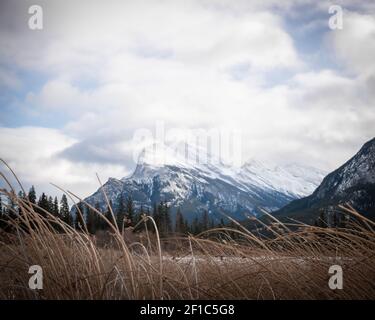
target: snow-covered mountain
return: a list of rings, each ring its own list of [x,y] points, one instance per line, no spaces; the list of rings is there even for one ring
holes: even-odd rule
[[[336,170],[326,176],[320,185],[312,195],[292,202],[274,214],[285,216],[289,216],[298,215],[299,218],[303,218],[303,214],[313,216],[313,213],[317,214],[319,208],[334,206],[341,203],[349,203],[363,214],[369,216],[375,216],[375,138],[363,145],[357,154]]]
[[[258,185],[265,189],[267,188],[279,191],[280,192],[289,195],[294,198],[300,198],[312,193],[320,183],[325,175],[323,171],[312,167],[304,166],[295,163],[291,163],[283,166],[277,166],[270,163],[261,162],[256,160],[251,160],[243,165],[237,178],[242,180],[245,184]]]
[[[106,206],[103,190],[116,208],[121,195],[125,198],[130,194],[137,206],[151,207],[160,201],[165,201],[172,207],[172,214],[179,206],[187,219],[191,220],[206,209],[214,220],[222,218],[222,213],[228,214],[237,219],[242,219],[247,215],[256,215],[260,213],[260,208],[271,210],[279,209],[291,201],[312,193],[324,177],[324,173],[317,169],[293,164],[278,166],[254,160],[249,161],[241,167],[235,167],[224,164],[217,158],[198,148],[189,146],[173,149],[162,145],[154,144],[143,151],[133,174],[120,180],[111,178],[97,192],[84,200],[93,205],[98,204],[104,210]]]

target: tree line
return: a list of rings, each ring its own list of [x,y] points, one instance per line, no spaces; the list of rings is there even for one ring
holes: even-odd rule
[[[34,208],[35,212],[44,217],[49,213],[56,217],[77,230],[88,231],[91,235],[101,230],[110,230],[110,224],[117,225],[120,230],[124,228],[133,227],[140,231],[146,228],[151,232],[155,229],[150,219],[141,220],[147,216],[151,216],[154,220],[160,234],[163,236],[175,233],[180,234],[197,234],[201,232],[217,226],[224,226],[224,222],[222,219],[219,224],[215,224],[213,220],[209,218],[208,212],[204,210],[203,214],[198,215],[189,223],[179,207],[173,220],[171,216],[171,208],[166,202],[162,201],[153,205],[152,212],[150,212],[150,208],[141,206],[137,209],[131,195],[125,197],[121,194],[115,206],[110,202],[106,209],[102,212],[99,203],[95,203],[94,209],[81,202],[75,205],[76,210],[70,210],[67,197],[64,193],[60,199],[47,195],[44,191],[38,198],[33,185],[26,195],[21,190],[17,197],[31,203]],[[10,198],[4,206],[0,195],[0,229],[9,229],[9,224],[7,220],[16,218],[22,212]],[[107,220],[100,217],[97,211],[101,212]],[[57,225],[56,228],[62,228]]]
[[[49,213],[60,219],[70,225],[72,224],[72,218],[71,216],[67,198],[64,193],[59,201],[57,197],[48,196],[44,191],[38,199],[36,193],[34,186],[32,186],[26,195],[22,190],[18,194],[19,199],[31,204],[34,209],[34,211],[44,217]],[[6,204],[2,201],[2,198],[0,194],[0,213],[1,217],[0,222],[0,229],[10,229],[8,221],[12,219],[15,219],[22,214],[22,210],[16,204],[13,199],[9,198]]]
[[[345,228],[348,224],[350,220],[350,218],[348,214],[341,213],[336,210],[334,206],[328,206],[330,207],[321,208],[319,211],[319,216],[315,219],[314,224],[314,226],[322,228]]]

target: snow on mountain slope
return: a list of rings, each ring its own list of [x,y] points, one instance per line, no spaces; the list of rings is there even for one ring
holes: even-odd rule
[[[369,216],[375,216],[375,138],[366,143],[357,154],[336,170],[325,177],[319,187],[309,196],[292,202],[274,214],[288,216],[297,214],[303,218],[304,213],[309,214],[313,213],[317,214],[321,208],[336,206],[341,203],[349,203],[363,214]]]
[[[195,161],[205,150],[196,151],[197,149],[189,145],[184,151],[180,148],[176,151],[169,148],[154,145],[142,153],[139,162],[140,164],[131,178],[134,179],[144,179],[152,175],[152,168],[156,174],[164,166],[172,166],[186,169],[199,171],[208,177],[222,180],[235,186],[245,191],[251,191],[250,186],[256,186],[263,189],[272,189],[289,195],[296,198],[302,197],[311,194],[323,179],[325,175],[323,171],[318,169],[293,163],[282,166],[277,166],[269,161],[263,162],[253,159],[247,162],[240,168],[227,165],[221,162],[218,158],[211,155],[204,155],[207,161],[202,163]],[[188,159],[186,159],[186,154],[189,154]],[[144,171],[148,169],[148,173]]]
[[[299,198],[311,194],[323,179],[325,174],[324,172],[315,168],[299,165],[295,163],[282,166],[277,166],[270,163],[266,164],[264,162],[260,162],[256,160],[252,160],[244,164],[240,173],[239,176],[245,184],[257,185],[262,188],[269,188],[291,196],[295,198]]]
[[[108,197],[112,202],[115,208],[121,195],[126,196],[131,195],[136,205],[150,207],[160,201],[166,201],[172,208],[172,214],[179,206],[188,220],[192,220],[195,215],[207,210],[212,217],[220,220],[223,212],[237,219],[242,219],[247,215],[261,213],[261,208],[269,210],[276,210],[294,199],[310,194],[320,182],[324,174],[317,169],[300,166],[293,164],[282,167],[263,163],[253,160],[240,167],[234,167],[224,163],[217,157],[207,154],[206,150],[186,145],[178,145],[172,148],[157,143],[143,150],[133,174],[120,180],[111,178],[103,187]],[[85,200],[92,204],[98,203],[103,210],[106,206],[102,190],[99,190]]]

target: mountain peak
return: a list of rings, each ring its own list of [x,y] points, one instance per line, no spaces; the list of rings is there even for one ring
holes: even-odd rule
[[[106,186],[106,190],[115,207],[121,195],[125,197],[131,194],[136,205],[151,208],[155,202],[164,201],[171,206],[173,213],[178,207],[186,214],[188,219],[193,219],[196,214],[206,211],[220,219],[223,212],[230,215],[236,219],[243,219],[244,215],[261,213],[260,208],[271,210],[280,208],[292,200],[312,193],[320,182],[323,177],[317,170],[309,170],[302,166],[293,165],[287,166],[278,166],[272,163],[253,159],[239,168],[222,162],[219,158],[208,153],[206,149],[182,142],[177,144],[167,145],[160,143],[152,143],[142,150],[135,170],[133,174],[120,180],[110,180]],[[98,202],[105,206],[102,193],[99,191],[87,199],[88,203]]]
[[[375,138],[372,138],[372,139],[366,142],[362,147],[359,152],[359,153],[363,153],[374,152],[375,154]]]
[[[209,164],[217,164],[221,162],[218,158],[213,155],[205,148],[182,141],[179,142],[167,144],[159,142],[152,143],[143,149],[138,160],[138,164],[145,164],[157,167],[169,166],[190,167],[188,168],[205,166]]]
[[[340,167],[325,177],[322,182],[312,195],[292,202],[275,214],[287,215],[302,214],[306,212],[316,211],[320,208],[337,205],[341,203],[349,203],[358,210],[366,215],[371,215],[375,213],[375,139],[371,139],[370,141],[366,142],[360,150],[350,159]]]

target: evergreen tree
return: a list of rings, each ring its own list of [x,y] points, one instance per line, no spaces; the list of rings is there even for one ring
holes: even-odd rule
[[[166,232],[169,233],[172,231],[172,223],[170,213],[170,207],[166,204],[165,203],[165,207],[164,211],[166,228]]]
[[[68,202],[67,198],[65,194],[63,194],[60,203],[60,217],[62,221],[71,226],[73,226],[73,220],[70,213]]]
[[[202,231],[208,230],[209,226],[209,219],[208,212],[209,211],[205,210],[202,216],[202,225],[201,227]]]
[[[220,219],[219,227],[222,228],[225,226],[224,220],[225,219],[221,218]]]
[[[54,216],[62,218],[60,216],[59,207],[58,200],[56,196],[54,199],[52,213]]]
[[[14,200],[15,195],[13,194],[9,199],[7,206],[6,210],[5,208],[5,213],[6,219],[10,219],[13,220],[17,218],[17,211],[16,204]]]
[[[124,225],[125,211],[126,211],[125,206],[123,195],[121,193],[119,200],[118,207],[116,215],[116,219],[118,227],[119,227],[120,231],[122,231]]]
[[[26,197],[23,191],[19,191],[18,196],[18,197],[21,201],[25,201],[26,199]],[[18,209],[18,214],[21,215],[22,213],[21,206],[19,206]]]
[[[34,186],[31,186],[31,187],[28,194],[28,199],[32,204],[36,204],[36,194]]]
[[[128,222],[128,226],[129,226],[133,225],[134,221],[134,204],[133,200],[131,196],[128,196],[126,203],[126,210]]]
[[[26,195],[25,194],[21,189],[18,193],[18,197],[23,200],[27,199],[26,198]]]
[[[139,225],[138,226],[137,229],[139,231],[144,229],[144,224],[142,224],[142,223],[138,225],[138,224],[146,214],[144,209],[143,206],[144,205],[141,205],[138,213],[135,214],[134,219],[133,226]]]
[[[201,231],[201,227],[197,216],[193,219],[192,226],[192,233],[195,234],[195,235],[200,233]]]
[[[22,209],[22,204],[23,204],[27,202],[27,198],[24,192],[23,191],[19,191],[18,195],[19,203],[18,208],[18,212],[19,226],[24,229],[27,230],[26,222],[24,218],[24,212]]]
[[[152,216],[159,231],[160,233],[160,226],[161,218],[159,212],[159,206],[156,205],[156,203],[154,203],[153,210],[153,212]]]
[[[50,196],[48,198],[48,213],[49,211],[52,215],[53,214],[54,208],[53,198]]]
[[[42,216],[45,217],[47,216],[45,212],[45,211],[49,211],[49,204],[48,199],[45,193],[43,192],[38,201],[38,209],[40,209],[36,211]]]
[[[178,208],[176,214],[175,231],[177,233],[184,233],[186,231],[185,228],[185,224],[183,216],[181,212],[180,208]]]
[[[213,219],[210,219],[209,228],[210,229],[214,229],[215,227],[215,223]]]
[[[95,213],[95,217],[96,217],[95,221],[96,225],[95,229],[98,230],[103,230],[105,226],[105,222],[103,218],[96,212]],[[98,202],[96,202],[95,205],[95,209],[99,212],[101,212],[100,206]]]
[[[112,207],[113,208],[112,202],[110,199],[110,205],[111,206],[107,207],[107,211],[105,212],[105,216],[109,221],[113,226],[115,222],[114,220],[113,222],[113,217],[111,211]],[[108,225],[105,221],[104,223],[104,229],[110,228],[109,227]]]
[[[91,234],[95,234],[98,226],[98,221],[97,223],[98,216],[96,212],[90,208],[88,206],[86,213],[86,220],[88,232]]]
[[[333,215],[333,227],[335,228],[339,226],[339,224],[338,217],[336,212],[334,212]]]
[[[171,226],[171,220],[170,215],[169,213],[170,209],[167,204],[168,203],[160,202],[159,206],[158,207],[158,212],[160,220],[159,225],[160,223],[160,234],[165,235],[171,232],[172,227]]]

